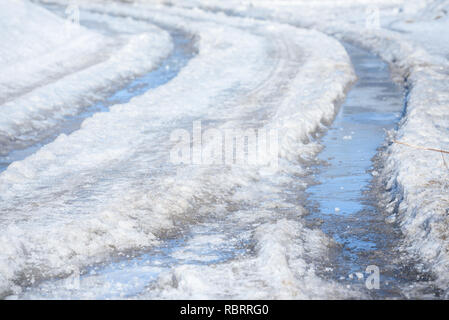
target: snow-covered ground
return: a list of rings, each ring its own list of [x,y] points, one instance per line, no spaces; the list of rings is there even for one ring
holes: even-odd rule
[[[235,254],[216,263],[191,263],[160,270],[150,284],[140,282],[131,298],[360,298],[362,293],[322,277],[316,272],[317,264],[324,262],[334,241],[318,229],[309,227],[304,220],[308,165],[322,148],[315,136],[330,124],[355,77],[350,59],[338,38],[368,48],[390,63],[396,79],[409,87],[406,111],[397,131],[390,133],[391,139],[432,148],[449,149],[449,34],[448,1],[205,1],[171,1],[168,7],[162,1],[108,2],[77,1],[83,26],[73,25],[41,6],[45,2],[59,3],[64,10],[70,2],[65,0],[35,2],[22,0],[0,3],[0,88],[0,156],[35,144],[60,131],[65,119],[104,99],[131,79],[155,69],[174,49],[173,31],[184,33],[196,53],[171,81],[83,121],[79,129],[68,135],[61,134],[21,161],[14,161],[0,175],[0,296],[35,298],[43,297],[90,298],[106,297],[111,287],[98,285],[102,275],[86,274],[91,266],[148,252],[181,234],[192,233],[186,245],[175,252],[179,261],[189,260],[202,245],[235,247]],[[443,291],[449,285],[448,206],[448,170],[440,154],[389,142],[382,158],[384,166],[379,178],[386,186],[382,195],[388,223],[399,223],[405,237],[398,244],[433,270]],[[275,172],[262,165],[237,166],[175,165],[170,162],[171,134],[180,129],[192,132],[192,122],[201,121],[204,129],[274,129],[279,135],[279,163]],[[58,279],[79,272],[87,276],[80,281],[85,290],[60,289]],[[203,141],[207,151],[221,149],[221,140]],[[194,231],[207,225],[207,234]]]
[[[239,213],[261,221],[259,227],[250,230],[246,236],[255,239],[259,254],[245,263],[257,266],[240,269],[242,280],[249,268],[254,275],[248,281],[261,284],[242,294],[249,297],[258,292],[268,297],[312,297],[324,292],[325,284],[314,286],[318,291],[305,290],[303,283],[313,278],[313,266],[309,266],[303,261],[304,242],[317,244],[328,241],[323,234],[296,241],[296,235],[306,232],[300,218],[302,210],[282,198],[282,187],[294,182],[293,172],[302,173],[295,158],[311,156],[319,150],[318,146],[304,143],[308,136],[333,118],[337,101],[342,99],[347,86],[355,79],[346,51],[337,41],[318,32],[236,18],[218,21],[208,14],[148,7],[130,8],[110,5],[106,8],[89,5],[89,11],[101,9],[111,15],[124,14],[140,20],[180,29],[197,37],[198,54],[172,81],[133,100],[127,104],[112,106],[109,112],[96,114],[83,122],[80,129],[68,136],[62,135],[22,161],[13,162],[0,176],[2,236],[0,240],[2,251],[1,260],[2,290],[4,294],[20,290],[20,285],[26,285],[43,278],[68,274],[93,262],[101,262],[111,254],[151,247],[163,240],[163,234],[180,225],[189,225],[210,214],[224,216],[237,208]],[[263,167],[226,167],[221,170],[206,166],[177,168],[169,163],[170,133],[175,129],[192,127],[192,120],[213,119],[218,128],[244,128],[250,118],[254,127],[279,128],[282,132],[280,173],[267,176]],[[266,237],[263,230],[283,225],[274,237]],[[289,208],[296,219],[290,220],[287,214],[275,211],[277,207]],[[221,288],[216,296],[227,290],[235,294],[237,288]],[[239,212],[249,204],[255,204],[254,210]],[[223,266],[224,270],[238,269],[231,263]],[[272,95],[270,105],[257,103],[266,99]],[[265,283],[270,283],[274,290],[263,290]],[[338,285],[330,283],[328,290],[338,290]],[[273,277],[273,270],[277,275],[274,282],[264,277]],[[289,243],[289,248],[281,249],[284,243]],[[282,94],[276,92],[282,84]],[[210,280],[211,289],[217,289]]]

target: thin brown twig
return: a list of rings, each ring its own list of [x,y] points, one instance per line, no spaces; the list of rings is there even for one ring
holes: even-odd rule
[[[447,151],[440,149],[431,148],[414,145],[408,143],[402,142],[395,140],[393,140],[393,142],[399,144],[407,146],[412,148],[430,151],[439,152],[441,155],[443,162],[444,165],[449,172],[449,168],[444,157],[444,154],[449,154],[449,151]]]
[[[425,147],[414,145],[408,143],[402,142],[395,140],[393,140],[393,142],[399,144],[411,147],[412,148],[431,151],[442,153],[449,154],[449,151],[447,151],[439,149]]]
[[[448,171],[449,173],[449,168],[444,157],[444,155],[442,151],[441,154],[443,161],[444,165]]]

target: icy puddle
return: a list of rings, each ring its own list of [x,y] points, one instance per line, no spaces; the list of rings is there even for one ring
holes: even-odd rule
[[[150,90],[165,84],[175,77],[180,71],[196,53],[193,46],[193,42],[191,38],[183,32],[171,29],[170,34],[174,44],[174,48],[170,55],[162,61],[161,65],[156,69],[144,75],[133,80],[124,87],[114,92],[106,99],[91,106],[86,108],[83,112],[75,116],[67,117],[61,123],[48,138],[25,149],[21,150],[14,150],[7,155],[0,158],[0,173],[6,169],[12,162],[21,160],[34,153],[43,146],[51,142],[61,134],[69,134],[79,129],[82,122],[96,113],[101,112],[107,112],[112,105],[119,104],[123,104],[127,103],[133,98],[141,95]]]
[[[317,183],[307,189],[311,214],[307,218],[310,223],[317,225],[338,243],[331,256],[332,265],[322,266],[324,276],[344,283],[352,287],[357,286],[374,298],[386,298],[391,297],[404,298],[404,289],[408,292],[415,291],[414,287],[426,288],[422,285],[429,277],[419,273],[413,268],[414,263],[410,261],[404,262],[399,260],[400,256],[396,249],[401,237],[396,225],[384,222],[388,215],[377,206],[378,198],[375,193],[380,189],[375,185],[374,178],[378,173],[375,168],[379,165],[375,157],[379,148],[385,140],[385,129],[393,129],[400,118],[404,105],[403,90],[392,82],[388,66],[376,56],[349,44],[345,44],[359,79],[350,91],[333,124],[321,142],[325,149],[317,156],[322,163],[317,168],[314,177]],[[381,288],[368,290],[365,283],[370,273],[365,270],[369,266],[379,267]],[[420,290],[420,295],[432,294],[431,290]]]
[[[191,231],[182,236],[171,239],[166,239],[162,245],[151,250],[144,254],[130,255],[124,258],[117,257],[114,262],[109,261],[99,265],[93,266],[81,272],[80,277],[76,270],[73,275],[63,279],[53,279],[42,283],[38,286],[29,288],[22,294],[21,299],[37,298],[52,299],[116,299],[137,298],[143,293],[153,292],[153,286],[158,286],[157,280],[162,274],[179,265],[206,266],[211,266],[225,262],[240,255],[244,255],[246,250],[243,245],[236,242],[232,230],[224,231],[220,224],[208,222],[194,226]],[[149,298],[158,298],[156,289],[155,295]]]

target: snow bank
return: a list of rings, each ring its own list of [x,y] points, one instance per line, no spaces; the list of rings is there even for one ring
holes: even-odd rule
[[[82,28],[66,20],[60,19],[46,10],[27,1],[18,0],[16,1],[3,1],[0,5],[0,56],[0,66],[2,70],[0,77],[0,103],[4,102],[20,95],[43,83],[48,83],[61,76],[68,71],[75,71],[86,67],[100,60],[98,53],[103,48],[112,45],[106,38]]]
[[[6,155],[13,149],[26,147],[48,136],[51,132],[65,117],[78,114],[82,109],[104,97],[111,88],[126,80],[155,68],[162,59],[168,55],[173,47],[168,33],[154,26],[146,24],[146,30],[136,29],[131,22],[126,24],[128,35],[103,36],[63,20],[36,5],[21,0],[10,2],[2,2],[0,13],[6,16],[0,20],[3,25],[0,31],[0,50],[2,73],[0,77],[2,117],[0,119],[0,155]],[[105,23],[124,25],[119,19],[95,16],[96,19]]]

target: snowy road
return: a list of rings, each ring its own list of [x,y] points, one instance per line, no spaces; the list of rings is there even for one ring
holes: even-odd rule
[[[446,289],[431,276],[418,284],[410,277],[388,277],[388,281],[404,281],[375,295],[365,288],[364,281],[350,281],[358,269],[364,271],[368,264],[383,264],[392,251],[402,255],[401,267],[423,262],[399,247],[409,239],[386,219],[392,213],[379,204],[374,224],[353,224],[353,228],[374,228],[359,238],[375,244],[379,256],[371,259],[359,251],[350,266],[338,265],[348,252],[339,230],[347,221],[326,220],[310,207],[310,202],[324,196],[318,207],[322,211],[330,209],[356,211],[367,204],[362,195],[346,208],[330,202],[330,185],[312,186],[321,176],[314,176],[319,155],[339,158],[333,149],[357,135],[359,145],[368,145],[364,161],[348,170],[370,170],[374,164],[384,171],[385,155],[379,154],[375,164],[370,161],[387,137],[382,129],[393,129],[403,108],[401,92],[394,87],[385,68],[369,67],[354,90],[360,108],[372,108],[369,118],[351,127],[358,131],[336,136],[338,143],[332,145],[332,131],[323,138],[356,78],[354,70],[361,67],[337,38],[278,17],[263,16],[255,9],[257,20],[235,12],[220,13],[217,7],[206,10],[149,4],[109,4],[80,2],[80,26],[65,24],[66,2],[41,5],[21,1],[5,6],[33,22],[21,24],[22,33],[28,35],[36,22],[46,25],[40,33],[46,44],[34,39],[18,50],[24,55],[12,58],[5,54],[10,43],[0,46],[0,65],[25,65],[21,70],[0,76],[2,117],[0,121],[0,296],[12,298],[151,298],[223,298],[280,299],[399,297],[435,297]],[[260,157],[262,131],[277,134],[264,147],[276,148],[275,158],[251,163],[252,150]],[[365,174],[350,181],[347,189],[376,187]],[[176,145],[190,154],[181,164],[174,162]],[[368,41],[348,32],[336,36],[355,42]],[[376,242],[383,232],[394,229],[388,236],[389,247]],[[376,92],[367,94],[363,87],[381,88],[388,101]],[[376,203],[384,199],[383,191],[371,195]],[[346,153],[350,162],[356,159],[353,148]],[[380,265],[386,273],[403,271]],[[382,63],[371,54],[369,63]],[[252,137],[260,144],[251,150]],[[332,35],[327,26],[316,28]],[[188,143],[182,144],[183,135],[188,134]],[[426,269],[411,275],[422,277]],[[61,34],[53,34],[54,29],[61,28]],[[198,131],[201,147],[198,158]],[[54,52],[60,53],[55,64]]]

